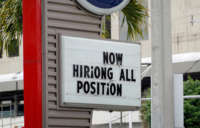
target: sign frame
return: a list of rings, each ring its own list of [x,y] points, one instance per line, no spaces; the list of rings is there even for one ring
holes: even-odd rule
[[[64,107],[81,108],[88,109],[101,110],[118,111],[130,111],[139,110],[141,106],[141,81],[139,82],[140,84],[140,96],[139,101],[140,99],[140,105],[138,106],[132,106],[116,105],[112,105],[96,104],[92,104],[76,103],[63,103],[62,101],[62,97],[63,93],[62,95],[61,75],[61,49],[59,52],[59,77],[60,75],[59,80],[59,85],[60,83],[59,90],[59,103],[61,107],[66,108]],[[133,44],[133,43],[133,42],[126,41],[112,40],[97,39],[93,38],[86,38],[74,36],[67,36],[59,34],[58,33],[59,43],[59,50],[61,47],[62,36],[63,37],[76,38],[85,39],[101,41],[103,41],[114,42],[112,41],[119,43]],[[141,46],[141,44],[142,43],[136,42],[135,41],[134,44]],[[140,57],[141,55],[141,47],[140,48]],[[105,107],[106,105],[106,109]],[[141,61],[140,62],[141,64]]]
[[[122,9],[127,6],[130,1],[131,0],[123,0],[123,2],[116,6],[111,8],[101,8],[94,5],[90,3],[86,0],[77,0],[78,3],[83,7],[89,11],[96,14],[101,15],[108,15],[114,12]]]

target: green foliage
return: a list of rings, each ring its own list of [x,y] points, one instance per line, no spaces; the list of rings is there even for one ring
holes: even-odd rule
[[[151,101],[143,101],[142,104],[141,110],[140,110],[142,114],[141,117],[142,121],[143,119],[143,124],[144,128],[150,128],[151,124]],[[150,98],[151,94],[149,93],[151,92],[149,88],[146,92],[147,94],[146,93],[146,98]]]
[[[188,100],[184,100],[184,116],[185,128],[200,128],[200,99],[186,99]],[[184,83],[184,95],[200,95],[200,81],[198,80],[192,80],[190,77],[189,80]]]
[[[111,24],[110,26],[111,17],[109,14],[108,16],[104,16],[103,22],[102,25],[102,36],[101,34],[102,38],[106,39],[110,39],[111,37]]]
[[[184,124],[185,128],[200,128],[200,99],[185,99],[184,102]],[[200,95],[200,80],[194,80],[191,78],[190,78],[185,82],[184,83],[184,95]],[[141,108],[143,123],[144,121],[144,128],[149,128],[151,127],[150,123],[151,117],[151,112],[150,101],[146,101],[142,103],[142,108]],[[150,97],[150,90],[148,90],[148,95],[146,96]]]
[[[22,30],[22,0],[1,0],[0,3],[0,49],[3,49],[3,46],[7,52],[8,57],[9,56],[13,56],[19,54],[16,52],[20,51],[15,47],[19,46],[20,42],[21,42]]]
[[[144,6],[141,1],[144,1],[142,0],[131,0],[129,4],[123,9],[122,10],[123,16],[124,14],[123,20],[121,26],[123,26],[126,22],[128,26],[128,35],[127,39],[134,40],[138,39],[140,37],[144,38],[143,37],[143,29],[146,24],[146,19],[148,15],[147,10]],[[111,19],[110,16],[105,16],[104,21],[102,25],[102,37],[105,38],[110,38],[110,36],[111,36],[109,23]]]
[[[8,47],[8,52],[9,50],[8,55],[10,57],[19,56],[19,42],[18,44],[17,40],[13,40],[11,43],[13,44],[9,44]]]
[[[2,57],[3,49],[3,42],[1,38],[0,38],[0,59]],[[1,34],[1,31],[0,33]],[[1,35],[0,36],[1,37]]]
[[[126,20],[128,27],[128,38],[132,40],[135,40],[139,38],[137,37],[142,37],[143,39],[143,33],[142,28],[143,28],[142,26],[146,25],[146,18],[148,15],[147,9],[146,9],[142,3],[142,1],[138,0],[131,0],[131,1],[122,11],[124,15],[123,22],[123,24]]]

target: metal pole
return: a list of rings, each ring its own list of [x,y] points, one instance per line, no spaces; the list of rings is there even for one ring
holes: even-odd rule
[[[10,111],[10,128],[12,128],[12,100],[10,104],[9,103]]]
[[[123,119],[123,114],[124,113],[120,112],[120,124],[122,127]]]
[[[1,116],[2,124],[2,128],[3,128],[3,104],[1,104]]]
[[[184,96],[184,99],[200,99],[200,95],[191,95],[189,96]]]
[[[13,113],[14,117],[17,117],[18,111],[18,105],[17,94],[15,94],[14,99],[14,104],[13,102],[14,106],[14,115]]]
[[[152,43],[152,96],[151,125],[152,128],[174,128],[174,102],[173,97],[174,99],[173,86],[172,65],[172,53],[171,32],[171,6],[170,8],[171,3],[170,0],[151,0],[151,17],[152,29],[151,33]]]
[[[133,128],[132,123],[132,112],[131,111],[127,114],[129,114],[129,128]]]
[[[174,77],[174,99],[175,111],[174,115],[175,121],[175,128],[184,128],[184,104],[183,91],[184,93],[183,86],[183,74],[175,74]]]
[[[112,120],[111,111],[109,114],[109,128],[112,128]]]
[[[190,95],[188,96],[183,96],[184,101],[185,100],[190,99],[200,99],[200,95]],[[152,100],[152,98],[142,98],[142,101],[148,101]]]

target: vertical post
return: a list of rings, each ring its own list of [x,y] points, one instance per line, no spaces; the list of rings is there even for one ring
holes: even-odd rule
[[[133,128],[132,123],[132,112],[131,111],[127,114],[129,114],[129,128]]]
[[[3,104],[1,102],[1,116],[2,124],[2,128],[3,128]]]
[[[116,13],[111,14],[111,39],[120,40],[120,20],[119,22],[120,18],[119,13],[121,12],[114,12]]]
[[[23,51],[24,78],[24,116],[25,128],[42,128],[42,53],[42,29],[41,21],[42,23],[41,9],[42,5],[41,5],[43,1],[41,0],[23,0]]]
[[[151,9],[152,31],[151,35],[152,39],[152,112],[151,121],[152,119],[151,127],[154,128],[174,128],[174,101],[173,99],[174,97],[173,88],[172,63],[172,54],[171,33],[171,9],[170,4],[171,4],[170,0],[151,0]]]
[[[13,117],[16,117],[18,112],[18,107],[17,94],[15,94],[14,99],[13,106],[14,104],[14,110]]]
[[[122,127],[123,119],[123,114],[124,113],[120,112],[120,124]]]
[[[9,104],[10,110],[10,128],[12,128],[12,100]]]
[[[109,128],[112,128],[112,114],[111,116],[112,113],[110,111],[109,116]]]
[[[174,99],[175,111],[174,115],[175,119],[175,128],[184,128],[184,104],[183,89],[183,74],[175,74],[174,77]]]

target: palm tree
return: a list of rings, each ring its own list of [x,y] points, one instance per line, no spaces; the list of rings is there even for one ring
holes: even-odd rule
[[[2,56],[3,46],[7,52],[8,57],[9,56],[13,56],[18,55],[19,50],[18,47],[21,41],[22,33],[22,0],[0,0],[0,53]]]
[[[148,18],[148,14],[147,10],[142,3],[143,2],[145,2],[142,0],[131,0],[129,4],[121,11],[123,13],[124,17],[123,16],[122,27],[125,21],[128,27],[128,36],[127,38],[131,40],[135,40],[139,38],[139,37],[143,38],[143,32],[144,26],[146,26],[147,25],[146,20],[147,16]],[[110,38],[110,20],[111,20],[110,16],[105,16],[105,19],[104,19],[102,36],[104,38]]]
[[[138,37],[142,37],[143,39],[143,27],[141,27],[147,24],[146,22],[146,18],[148,15],[147,9],[146,9],[142,3],[144,1],[140,0],[131,0],[129,4],[122,10],[122,12],[124,15],[123,20],[123,24],[126,20],[128,27],[128,38],[132,40],[136,40]]]

